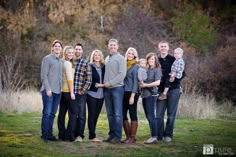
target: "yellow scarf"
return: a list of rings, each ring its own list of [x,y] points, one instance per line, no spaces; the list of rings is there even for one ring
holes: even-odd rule
[[[127,60],[127,71],[131,68],[133,64],[136,64],[136,62],[133,58],[133,60]]]

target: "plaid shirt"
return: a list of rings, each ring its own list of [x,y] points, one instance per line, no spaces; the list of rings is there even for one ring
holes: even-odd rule
[[[79,91],[83,91],[86,92],[90,87],[92,80],[92,73],[91,68],[89,64],[85,59],[81,58],[79,58],[76,65],[74,79],[74,92],[75,94],[79,92]]]
[[[183,59],[181,57],[180,59],[176,59],[173,63],[171,69],[171,73],[175,72],[176,74],[176,76],[175,77],[179,79],[181,78],[183,73],[185,64]]]

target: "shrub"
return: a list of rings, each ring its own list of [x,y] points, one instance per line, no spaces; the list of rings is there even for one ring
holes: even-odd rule
[[[207,54],[208,50],[208,46],[216,41],[217,37],[217,35],[216,31],[210,23],[209,17],[205,15],[201,9],[197,9],[190,6],[186,7],[183,11],[176,11],[175,15],[171,20],[173,24],[173,30],[175,31],[179,38],[187,42],[188,44],[204,54]]]
[[[226,37],[225,40],[225,47],[221,46],[217,47],[214,55],[210,55],[202,57],[199,57],[188,52],[185,53],[186,69],[187,73],[187,77],[183,80],[183,85],[188,87],[188,90],[191,91],[193,87],[197,89],[201,94],[205,95],[209,94],[214,95],[217,101],[223,101],[227,99],[236,102],[236,98],[235,94],[236,88],[235,81],[236,83],[236,78],[234,75],[236,72],[236,66],[235,62],[236,58],[236,46],[229,43],[235,43],[236,39],[235,37]]]

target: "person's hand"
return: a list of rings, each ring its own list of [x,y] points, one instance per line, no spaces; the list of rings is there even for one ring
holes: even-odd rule
[[[75,94],[73,93],[70,94],[72,100],[75,100]]]
[[[169,81],[172,82],[174,82],[175,78],[176,77],[170,77]]]
[[[140,81],[139,86],[143,88],[147,86],[147,84],[143,82],[141,82]]]
[[[109,85],[106,81],[103,85],[103,87],[108,88],[109,86]]]
[[[46,92],[46,95],[49,97],[53,96],[52,95],[52,91],[50,90]]]
[[[134,97],[131,96],[129,100],[129,105],[133,105],[134,103]]]
[[[86,92],[82,91],[79,91],[78,94],[80,95],[82,95]]]
[[[170,77],[175,77],[175,75],[176,74],[172,73],[171,72]]]
[[[103,88],[104,86],[104,84],[97,83],[96,86],[98,88]]]

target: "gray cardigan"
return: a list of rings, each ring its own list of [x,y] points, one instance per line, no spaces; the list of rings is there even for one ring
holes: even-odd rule
[[[126,75],[126,63],[125,59],[121,54],[117,52],[118,53],[112,54],[114,55],[109,55],[105,60],[105,71],[104,82],[108,83],[110,88],[122,86],[124,85],[124,79]]]
[[[127,71],[127,72],[126,76],[124,80],[124,83],[125,91],[134,93],[138,93],[138,81],[137,72],[139,67],[135,64]]]
[[[60,94],[62,89],[62,77],[63,61],[55,56],[54,54],[50,54],[46,56],[45,56],[42,61],[41,68],[41,76],[42,86],[40,91],[42,92],[43,90],[50,91],[50,89],[53,93]]]

